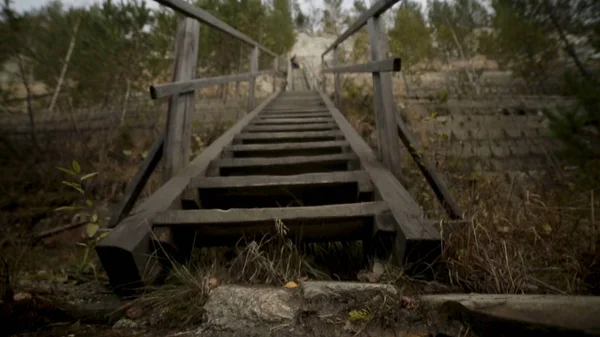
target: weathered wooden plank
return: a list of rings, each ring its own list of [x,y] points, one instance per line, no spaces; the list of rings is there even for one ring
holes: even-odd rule
[[[315,131],[332,130],[337,128],[337,125],[333,123],[314,123],[312,124],[284,125],[255,126],[249,126],[244,129],[243,132],[271,132],[294,131]]]
[[[338,141],[329,141],[309,142],[305,142],[270,144],[247,144],[233,145],[226,147],[226,150],[234,152],[239,151],[273,151],[290,150],[313,149],[327,148],[348,146],[350,144],[345,141],[340,140]]]
[[[385,203],[360,203],[316,206],[275,208],[231,209],[226,211],[214,210],[194,210],[195,214],[180,213],[189,223],[172,226],[184,229],[194,230],[197,238],[197,246],[215,246],[227,244],[232,245],[239,241],[240,237],[258,240],[266,233],[277,233],[276,220],[281,221],[287,228],[287,237],[293,240],[303,240],[312,242],[331,241],[359,240],[364,237],[365,229],[371,225],[374,215],[386,210]],[[171,220],[178,220],[179,214],[170,214],[155,220],[162,222],[157,226],[169,226],[165,222]],[[242,222],[247,218],[252,222]]]
[[[363,64],[340,66],[330,68],[323,69],[323,73],[363,73],[386,72],[399,72],[401,69],[401,58],[396,58],[394,59],[375,61]]]
[[[169,102],[165,140],[163,158],[164,156],[165,171],[164,176],[166,181],[174,175],[184,166],[188,163],[191,140],[191,122],[194,112],[195,104],[194,93],[186,93],[172,96]],[[197,60],[200,26],[198,21],[189,18],[185,18],[179,23],[176,41],[173,81],[189,81],[195,72]]]
[[[354,182],[360,186],[360,190],[364,192],[372,191],[372,185],[369,177],[365,171],[349,171],[347,172],[338,172],[314,173],[285,176],[271,176],[267,175],[245,176],[223,177],[200,177],[193,179],[190,183],[189,188],[206,189],[214,189],[218,188],[225,189],[275,186],[284,188],[288,186],[317,185],[326,185],[347,183]]]
[[[276,124],[294,124],[317,123],[329,123],[334,121],[331,117],[320,117],[318,118],[292,118],[280,119],[262,118],[258,118],[251,124],[255,125]]]
[[[112,285],[119,288],[139,286],[148,281],[153,281],[145,274],[147,266],[151,264],[153,252],[151,229],[148,221],[157,213],[167,210],[178,198],[185,189],[192,178],[204,175],[212,160],[218,158],[222,151],[245,126],[261,112],[264,107],[277,97],[279,91],[261,103],[254,111],[244,117],[235,125],[216,140],[189,164],[182,169],[147,199],[135,209],[134,213],[127,217],[107,236],[96,244],[96,251]]]
[[[334,139],[343,135],[340,131],[301,131],[299,132],[275,132],[253,133],[241,133],[234,138],[237,140],[245,141],[260,140],[279,141],[293,139],[301,140],[304,139],[326,139],[330,138]]]
[[[219,225],[225,227],[242,223],[267,222],[272,222],[276,220],[280,220],[284,222],[292,220],[328,220],[338,218],[365,217],[372,216],[387,211],[389,208],[386,202],[369,202],[350,204],[302,207],[261,208],[247,209],[211,210],[175,210],[163,212],[155,215],[152,220],[153,226],[188,226]]]
[[[276,57],[276,54],[252,39],[246,35],[242,33],[200,8],[180,0],[154,0],[157,2],[187,16],[192,17],[209,26],[230,35],[251,46],[257,47],[271,56]]]
[[[317,106],[311,107],[313,106],[299,105],[301,106],[281,107],[270,107],[269,109],[265,109],[264,113],[260,115],[282,114],[297,113],[319,113],[328,112],[324,105],[322,106]]]
[[[164,135],[161,135],[153,144],[149,150],[146,157],[142,163],[138,172],[134,177],[127,185],[123,198],[117,206],[117,208],[111,217],[107,227],[114,228],[124,217],[128,216],[136,201],[145,186],[146,183],[157,166],[163,154]]]
[[[320,92],[321,96],[332,113],[332,115],[353,151],[359,159],[363,170],[367,172],[379,197],[387,202],[390,207],[390,211],[397,223],[396,249],[395,254],[398,261],[413,260],[428,257],[429,262],[440,253],[440,235],[429,220],[425,219],[420,207],[411,195],[390,171],[385,168],[377,159],[375,154],[334,105],[324,93]]]
[[[444,181],[438,173],[434,165],[425,157],[421,156],[420,149],[417,148],[417,143],[410,130],[405,126],[401,116],[398,114],[396,117],[399,136],[411,155],[413,159],[428,182],[434,193],[444,208],[451,219],[462,219],[462,212],[454,198],[447,187]]]
[[[318,113],[293,113],[271,114],[261,114],[258,118],[264,119],[269,118],[267,119],[289,118],[313,118],[328,117],[330,116],[329,112],[320,112]]]
[[[358,31],[364,26],[366,25],[368,20],[373,17],[381,15],[400,0],[380,0],[374,4],[365,12],[345,31],[323,52],[321,56],[322,58],[328,53],[339,45],[352,35]]]
[[[248,81],[259,76],[263,76],[273,74],[276,72],[272,70],[266,70],[264,71],[260,71],[240,74],[207,78],[193,79],[186,81],[182,81],[153,85],[150,88],[150,95],[152,99],[158,99],[186,92],[190,92],[199,89],[212,86],[234,82]]]
[[[248,139],[275,139],[298,138],[304,138],[327,137],[336,137],[344,135],[338,131],[299,131],[297,132],[276,132],[254,133],[241,133],[236,136],[235,139],[245,140]]]
[[[259,166],[267,166],[303,164],[312,163],[316,164],[320,163],[356,160],[357,156],[351,153],[343,153],[343,154],[312,156],[299,156],[275,158],[224,158],[217,160],[215,160],[213,164],[218,167],[223,168]]]
[[[255,89],[256,85],[256,76],[250,79],[248,91],[248,103],[247,108],[249,112],[255,108],[256,101],[255,97],[256,91]],[[250,68],[251,72],[258,72],[259,64],[259,60],[260,52],[258,47],[254,47],[251,54],[250,64]]]
[[[380,157],[384,165],[402,182],[404,182],[402,171],[398,133],[396,122],[396,111],[394,103],[394,96],[391,77],[389,73],[372,73],[373,81],[376,121],[376,125],[378,140],[378,148]],[[368,20],[367,28],[369,36],[371,55],[373,61],[381,60],[388,53],[388,38],[382,27],[382,20],[378,17],[374,17]]]

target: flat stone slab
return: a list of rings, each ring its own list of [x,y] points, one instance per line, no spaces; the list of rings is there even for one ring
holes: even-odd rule
[[[300,309],[299,291],[281,288],[247,286],[223,285],[214,290],[205,306],[206,318],[203,331],[229,331],[248,332],[258,329],[268,329],[275,326],[293,323]]]

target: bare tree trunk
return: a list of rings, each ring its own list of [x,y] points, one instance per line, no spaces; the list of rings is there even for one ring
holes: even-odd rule
[[[125,120],[125,116],[127,111],[127,106],[130,94],[130,82],[127,78],[127,84],[122,111],[121,116],[120,124],[123,125]]]
[[[17,59],[22,82],[26,90],[26,98],[27,108],[29,119],[31,138],[36,150],[40,151],[41,149],[37,140],[34,114],[32,104],[32,95],[28,75],[26,72],[25,66],[23,62],[21,54],[19,52]]]
[[[52,97],[50,105],[48,109],[48,113],[52,114],[55,105],[60,91],[63,84],[64,80],[74,48],[79,27],[81,22],[81,18],[79,18],[74,28],[73,35],[71,39],[70,43],[65,59],[54,93]]]
[[[467,61],[467,59],[461,44],[460,43],[457,37],[455,32],[447,20],[445,20],[446,24],[449,29],[451,33],[456,46],[461,58],[465,61]],[[476,83],[473,77],[474,77],[472,71],[471,73],[471,69],[467,69],[466,73],[470,84],[474,88],[477,95],[481,94],[480,93],[480,89],[478,85]]]

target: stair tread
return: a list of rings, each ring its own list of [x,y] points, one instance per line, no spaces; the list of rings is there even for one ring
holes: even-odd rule
[[[244,132],[270,132],[293,131],[309,130],[313,131],[324,130],[328,130],[337,128],[337,125],[334,123],[312,123],[310,124],[288,125],[279,125],[259,126],[261,125],[248,126],[241,131]]]
[[[342,204],[318,206],[263,208],[232,209],[226,210],[171,210],[159,213],[152,219],[153,226],[177,226],[209,224],[233,224],[257,222],[265,222],[279,220],[284,222],[292,220],[320,220],[357,218],[374,216],[380,214],[389,210],[387,203],[383,201],[369,202],[347,204]]]
[[[244,132],[237,135],[235,139],[242,140],[265,139],[270,139],[277,140],[275,139],[298,138],[303,138],[326,137],[333,137],[344,136],[340,131],[332,130],[334,131],[300,131],[296,132],[292,131],[286,132],[256,132],[250,133]]]
[[[343,140],[337,140],[335,141],[304,142],[295,142],[275,144],[247,144],[231,145],[225,148],[226,150],[231,151],[265,151],[272,150],[274,151],[291,149],[289,150],[310,149],[326,148],[347,146],[350,144]]]
[[[244,176],[214,177],[199,177],[192,180],[189,186],[190,188],[207,189],[223,189],[238,188],[257,187],[280,186],[319,185],[347,183],[358,182],[360,192],[365,192],[372,191],[372,186],[368,174],[364,171],[350,171],[346,172],[313,173],[285,176],[258,175]]]
[[[269,118],[260,118],[253,120],[250,125],[269,124],[301,124],[310,123],[323,122],[323,123],[330,122],[328,123],[334,122],[333,117],[316,117],[312,118],[281,118],[277,119],[277,118],[273,119]]]
[[[341,154],[308,156],[292,156],[286,157],[264,158],[223,158],[214,161],[214,165],[221,168],[234,167],[261,166],[282,165],[304,164],[309,163],[319,163],[337,161],[353,160],[357,159],[356,155],[352,153],[343,153]]]

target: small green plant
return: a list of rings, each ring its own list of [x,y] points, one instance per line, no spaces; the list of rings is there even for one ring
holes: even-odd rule
[[[449,95],[448,91],[446,90],[438,90],[435,95],[435,99],[440,103],[445,103],[448,101]]]
[[[84,241],[76,244],[85,247],[83,258],[78,264],[76,270],[78,274],[85,273],[91,270],[96,276],[96,267],[91,259],[90,254],[91,250],[95,247],[96,242],[108,234],[100,232],[101,223],[98,215],[94,210],[94,202],[87,197],[83,186],[83,182],[97,175],[99,172],[86,173],[82,172],[80,164],[74,159],[70,168],[58,167],[56,168],[69,175],[70,180],[63,180],[62,183],[78,192],[82,195],[81,199],[73,205],[58,207],[54,211],[61,211],[74,212],[71,219],[84,219],[86,236]]]

